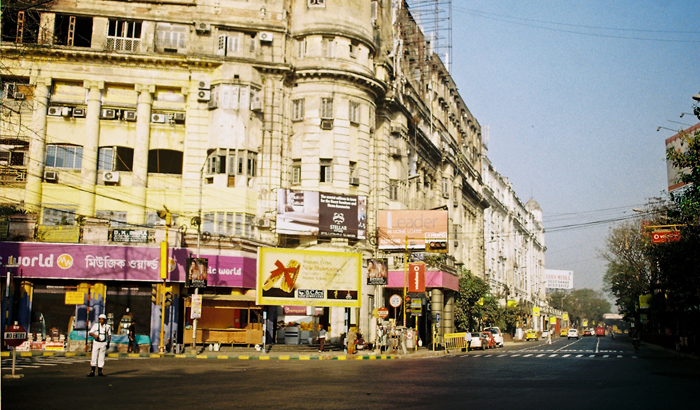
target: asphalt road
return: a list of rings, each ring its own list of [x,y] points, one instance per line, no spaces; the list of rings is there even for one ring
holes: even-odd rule
[[[32,358],[22,369],[23,379],[2,379],[2,406],[8,409],[187,409],[226,409],[231,408],[264,409],[400,409],[408,408],[551,409],[627,409],[698,408],[700,401],[700,361],[646,345],[636,354],[628,338],[588,337],[578,340],[555,338],[551,346],[542,341],[510,344],[504,348],[431,358],[398,360],[302,361],[212,360],[161,358],[122,358],[109,360],[105,366],[106,378],[86,378],[89,367],[86,358]],[[3,374],[8,373],[7,360],[3,360]]]

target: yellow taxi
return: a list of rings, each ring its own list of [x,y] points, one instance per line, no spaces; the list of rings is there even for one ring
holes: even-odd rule
[[[569,328],[561,328],[560,332],[560,336],[562,337],[566,337],[568,336],[568,332]]]
[[[525,335],[526,341],[534,340],[536,341],[538,340],[538,336],[536,331],[532,329],[528,329]]]

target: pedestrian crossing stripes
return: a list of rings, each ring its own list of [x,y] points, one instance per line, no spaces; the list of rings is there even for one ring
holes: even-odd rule
[[[540,353],[540,354],[534,354],[506,353],[497,355],[473,353],[460,356],[462,358],[485,358],[494,357],[501,358],[505,357],[516,358],[550,358],[573,359],[585,359],[589,358],[610,359],[619,359],[628,358],[637,359],[637,356],[633,356],[620,354],[615,355],[605,354],[567,354],[553,353],[550,351],[551,354]]]
[[[89,364],[90,360],[90,357],[84,356],[73,357],[61,356],[18,356],[16,358],[15,369],[17,370],[34,368],[49,367],[61,365],[67,365],[76,363],[85,364]],[[1,368],[4,370],[8,370],[12,368],[12,358],[3,357],[1,363]],[[114,358],[105,358],[106,361],[115,360]]]
[[[582,350],[578,349],[561,349],[556,352],[575,353],[624,353],[624,351],[618,350],[598,350],[597,352],[593,349]],[[552,352],[552,349],[533,349],[527,348],[529,349],[519,350],[521,352],[528,352],[526,353],[535,352]]]

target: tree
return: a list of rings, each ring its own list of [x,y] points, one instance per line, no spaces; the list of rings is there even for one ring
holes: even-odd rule
[[[472,274],[471,271],[462,268],[459,277],[459,290],[455,297],[455,325],[458,331],[465,331],[474,327],[474,318],[481,318],[481,311],[477,303],[488,294],[489,288],[485,281]]]
[[[611,304],[605,298],[602,292],[585,288],[575,290],[568,294],[563,300],[562,309],[569,313],[570,320],[580,323],[584,319],[598,323],[602,320],[604,314],[610,312]]]

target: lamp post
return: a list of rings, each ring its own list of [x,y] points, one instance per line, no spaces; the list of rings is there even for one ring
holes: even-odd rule
[[[211,156],[211,153],[207,155],[207,156],[200,170],[199,179],[199,202],[198,206],[197,227],[197,259],[199,259],[201,254],[201,236],[202,214],[203,181],[204,170]],[[196,355],[196,335],[198,319],[193,317],[192,336],[192,348]],[[195,287],[194,295],[199,295],[199,287]]]
[[[681,131],[679,130],[672,129],[667,127],[659,126],[656,131],[658,132],[659,131],[662,129],[664,129],[672,131],[677,133]]]
[[[159,349],[159,353],[165,353],[164,337],[165,298],[167,281],[168,263],[168,232],[169,228],[172,224],[172,213],[164,206],[165,211],[159,211],[157,215],[165,221],[165,240],[161,244],[161,263],[160,270],[161,278],[163,281],[161,294],[161,319]]]

